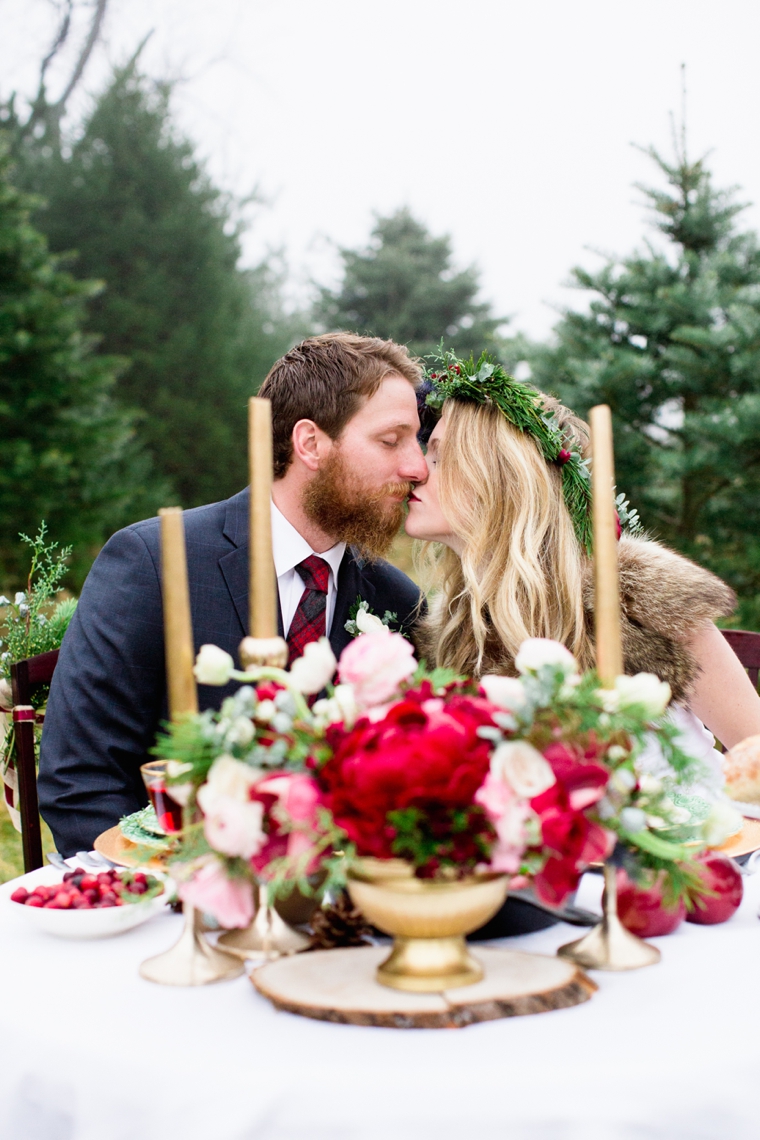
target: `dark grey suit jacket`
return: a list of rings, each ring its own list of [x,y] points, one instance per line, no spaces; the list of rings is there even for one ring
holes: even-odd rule
[[[91,847],[96,836],[148,802],[138,768],[147,760],[161,722],[167,718],[163,628],[159,569],[160,533],[157,517],[133,525],[115,534],[100,552],[85,582],[78,608],[65,638],[51,688],[43,732],[38,786],[41,812],[53,832],[58,851],[65,856]],[[190,510],[184,514],[195,650],[205,643],[217,644],[237,659],[238,644],[248,631],[248,542],[249,494],[247,489],[227,501]],[[330,641],[337,658],[351,638],[344,628],[352,605],[360,595],[375,613],[396,612],[405,632],[409,632],[417,616],[420,591],[403,573],[385,562],[363,563],[349,547],[341,564]],[[218,707],[224,697],[236,688],[235,682],[225,688],[199,686],[199,708]]]

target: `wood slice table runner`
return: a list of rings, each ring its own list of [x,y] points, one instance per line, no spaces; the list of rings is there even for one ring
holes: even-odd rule
[[[400,1028],[456,1028],[483,1021],[543,1012],[573,1006],[589,999],[597,987],[577,966],[565,960],[479,945],[475,953],[485,968],[485,979],[475,984],[437,994],[410,994],[383,986],[375,980],[375,970],[388,953],[388,947],[361,947],[312,952],[275,960],[253,971],[251,979],[256,989],[279,1009],[320,1020],[358,1025]]]

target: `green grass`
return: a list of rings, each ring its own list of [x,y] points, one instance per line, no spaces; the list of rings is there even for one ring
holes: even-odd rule
[[[21,836],[15,829],[4,806],[0,812],[0,884],[23,874],[23,862]],[[42,820],[42,843],[43,853],[55,850],[55,844],[47,825]]]

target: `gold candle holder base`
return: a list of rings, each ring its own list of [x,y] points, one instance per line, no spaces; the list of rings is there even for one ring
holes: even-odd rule
[[[601,922],[582,938],[560,947],[557,952],[558,956],[572,961],[582,968],[615,971],[631,970],[655,964],[661,960],[660,950],[625,929],[617,914],[617,896],[616,867],[606,862],[604,869],[605,889],[603,899],[603,917]]]
[[[242,976],[245,967],[238,959],[210,945],[201,934],[201,913],[185,903],[185,925],[179,941],[169,950],[143,962],[139,971],[142,977],[157,984],[180,986],[198,986]]]
[[[310,939],[288,925],[271,905],[259,905],[254,920],[248,927],[241,929],[229,930],[219,938],[218,943],[227,953],[232,954],[241,959],[260,958],[271,960],[294,954],[307,949],[310,944]]]
[[[285,668],[288,660],[289,649],[286,641],[280,637],[263,638],[246,636],[239,645],[239,656],[244,669],[257,668]]]

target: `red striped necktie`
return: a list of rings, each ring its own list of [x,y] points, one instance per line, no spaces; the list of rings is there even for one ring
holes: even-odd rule
[[[289,648],[288,669],[296,658],[302,656],[305,646],[326,634],[326,608],[330,566],[325,560],[315,555],[311,555],[294,568],[302,579],[305,587],[288,632],[287,641]]]

